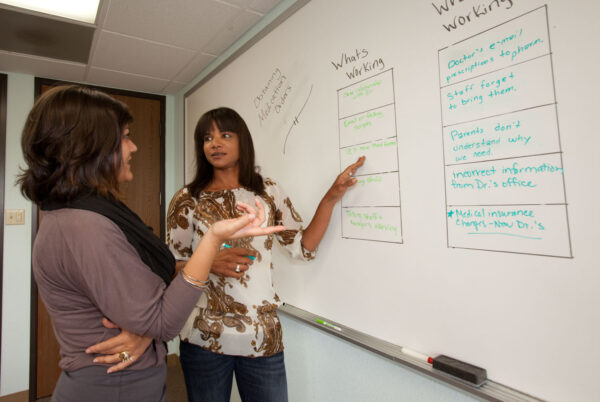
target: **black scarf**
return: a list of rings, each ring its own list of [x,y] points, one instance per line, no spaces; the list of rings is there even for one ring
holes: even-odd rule
[[[175,272],[175,259],[166,245],[153,233],[151,228],[144,223],[141,218],[121,202],[114,199],[109,199],[96,195],[81,197],[69,202],[50,202],[41,204],[41,210],[54,210],[64,208],[82,209],[95,212],[104,216],[111,220],[122,230],[130,244],[136,249],[142,260],[153,272],[159,276],[169,285]]]

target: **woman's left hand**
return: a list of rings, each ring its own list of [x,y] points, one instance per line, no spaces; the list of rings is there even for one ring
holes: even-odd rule
[[[360,156],[356,162],[350,165],[341,173],[337,177],[333,184],[327,192],[324,197],[324,199],[333,203],[337,203],[344,195],[348,189],[355,184],[356,184],[357,180],[354,175],[358,169],[364,164],[365,160],[365,156]]]
[[[94,358],[94,363],[113,364],[118,363],[108,368],[107,372],[108,374],[125,369],[134,363],[145,351],[152,342],[153,339],[145,336],[135,334],[122,329],[120,334],[107,340],[94,345],[87,349],[86,353],[91,354],[93,353],[102,355]],[[107,328],[115,329],[119,327],[106,318],[103,318],[102,323]]]

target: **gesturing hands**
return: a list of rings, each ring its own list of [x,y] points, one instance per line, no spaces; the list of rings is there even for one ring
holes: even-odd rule
[[[263,205],[258,198],[255,198],[256,209],[244,202],[238,202],[237,208],[245,214],[238,218],[224,220],[214,223],[209,230],[221,243],[227,240],[246,237],[266,235],[285,230],[284,226],[261,227],[265,220],[265,214]]]

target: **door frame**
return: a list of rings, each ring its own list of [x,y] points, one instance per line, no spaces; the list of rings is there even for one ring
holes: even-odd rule
[[[85,84],[60,81],[45,78],[35,77],[34,90],[34,100],[40,96],[43,86],[55,86],[67,84],[76,84],[99,90],[108,94],[120,95],[141,98],[156,100],[160,102],[160,208],[160,236],[162,241],[165,242],[165,133],[166,111],[166,97],[163,95],[159,95]],[[30,365],[29,388],[29,402],[35,402],[37,399],[37,356],[38,352],[37,347],[38,299],[38,289],[33,276],[33,270],[31,266],[31,291],[30,314]],[[38,207],[34,203],[32,206],[31,241],[32,253],[34,241],[38,228]],[[1,188],[2,207],[4,200],[4,185]],[[4,168],[2,165],[1,179],[4,181]],[[4,136],[1,137],[0,142],[3,142]],[[3,225],[3,218],[1,222]]]
[[[3,163],[0,163],[0,208],[3,212],[0,216],[0,228],[4,228],[5,174],[6,154],[5,150],[6,148],[7,112],[7,104],[8,100],[7,93],[7,74],[0,74],[0,153],[2,156]],[[0,344],[1,346],[2,334],[2,319],[3,275],[3,262],[4,230],[0,230]],[[0,351],[0,362],[1,360],[1,349]],[[2,374],[0,371],[0,379]]]

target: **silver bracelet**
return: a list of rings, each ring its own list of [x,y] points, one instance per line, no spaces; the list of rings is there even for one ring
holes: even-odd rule
[[[193,282],[186,278],[185,274],[183,277],[182,275],[183,280],[187,282],[188,284],[197,289],[204,289],[208,288],[208,284],[206,284],[200,285]]]
[[[202,281],[203,280],[199,280],[186,273],[184,269],[182,269],[181,272],[184,278],[185,279],[191,282],[198,284],[203,284],[205,285],[209,283],[209,279]]]

